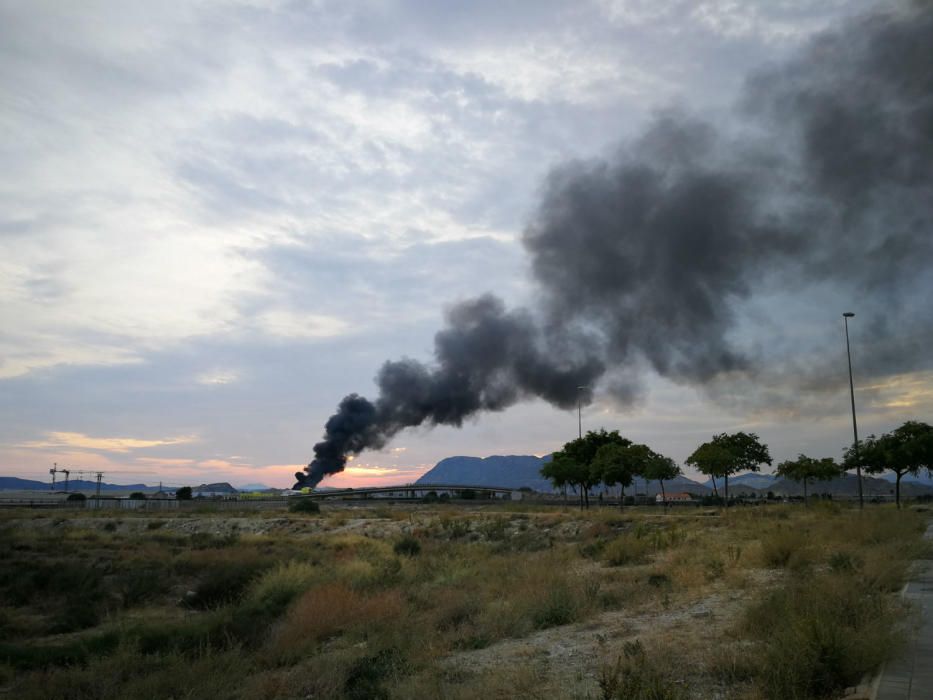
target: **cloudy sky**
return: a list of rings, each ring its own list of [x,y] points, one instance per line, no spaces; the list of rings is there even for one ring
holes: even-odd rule
[[[597,158],[637,135],[656,110],[677,107],[716,122],[727,121],[748,71],[786,60],[815,34],[875,5],[864,0],[599,0],[567,2],[274,2],[60,2],[0,0],[0,474],[46,480],[51,463],[107,472],[106,481],[291,485],[339,400],[349,392],[374,393],[373,377],[385,359],[407,357],[429,361],[445,307],[489,290],[511,303],[527,303],[535,293],[521,239],[550,170],[570,160]],[[797,453],[836,457],[852,435],[841,311],[860,311],[859,299],[842,299],[801,322],[795,305],[760,303],[772,334],[834,343],[836,373],[819,416],[787,406],[750,408],[649,373],[641,399],[622,409],[602,390],[583,412],[584,428],[607,427],[683,460],[698,443],[723,430],[756,430],[781,460]],[[400,433],[383,452],[365,452],[328,485],[408,482],[446,455],[546,454],[577,434],[577,414],[531,400],[455,428],[415,429]],[[861,432],[886,431],[907,418],[929,416],[933,401],[933,374],[920,365],[871,382],[858,380],[858,355],[869,339],[858,314],[851,325]]]

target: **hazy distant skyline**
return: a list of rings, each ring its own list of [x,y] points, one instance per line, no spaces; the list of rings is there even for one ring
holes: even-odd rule
[[[328,417],[345,393],[372,394],[374,375],[386,358],[428,359],[445,307],[491,290],[510,303],[525,303],[533,288],[520,238],[540,198],[548,170],[569,160],[601,157],[642,130],[656,110],[675,106],[717,123],[727,122],[745,76],[756,67],[782,62],[816,33],[879,2],[594,2],[587,3],[281,2],[132,3],[0,2],[0,328],[0,474],[45,479],[51,463],[107,472],[106,481],[265,483],[285,487],[310,458]],[[859,381],[859,359],[879,323],[862,299],[827,290],[816,309],[804,299],[756,299],[750,320],[782,343],[836,347],[837,389],[820,402],[820,417],[781,402],[769,410],[744,406],[740,396],[708,396],[648,373],[639,402],[623,411],[603,392],[583,413],[584,428],[616,429],[680,460],[714,432],[741,429],[758,431],[778,461],[795,455],[836,456],[852,438],[841,311],[855,311],[851,329],[861,435],[888,430],[907,418],[931,420],[933,372],[921,364],[879,381]],[[534,402],[483,415],[463,428],[403,431],[383,452],[365,452],[328,485],[407,482],[448,455],[546,454],[577,434],[577,413]]]

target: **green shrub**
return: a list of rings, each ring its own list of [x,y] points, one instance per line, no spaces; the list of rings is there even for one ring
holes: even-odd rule
[[[746,623],[752,634],[762,642],[762,656],[758,674],[767,697],[777,700],[825,697],[856,684],[865,673],[875,670],[899,648],[901,638],[896,630],[896,615],[888,595],[870,587],[857,576],[824,573],[804,580],[792,579],[749,610]]]
[[[78,503],[82,503],[86,501],[86,496],[82,493],[72,493],[67,496],[66,501],[71,502]]]
[[[383,650],[372,656],[368,656],[360,659],[351,666],[348,672],[344,686],[346,700],[388,700],[390,696],[383,683],[394,677],[398,677],[407,672],[407,665],[403,656],[399,650],[392,648]]]
[[[130,608],[151,600],[169,591],[169,583],[161,570],[153,567],[138,567],[114,575],[110,586],[119,595],[123,608]]]
[[[0,661],[17,669],[37,669],[83,663],[93,656],[106,654],[114,650],[119,645],[119,633],[109,632],[92,636],[85,636],[56,644],[33,645],[0,643]]]
[[[602,559],[611,566],[620,566],[632,564],[644,563],[655,548],[649,538],[640,538],[631,534],[624,534],[607,543],[602,552]]]
[[[831,554],[828,561],[829,566],[832,571],[840,573],[852,573],[862,568],[864,563],[858,555],[845,551],[836,551]]]
[[[320,578],[320,571],[307,562],[295,561],[290,561],[263,573],[251,587],[247,597],[247,604],[264,610],[273,615],[279,615],[295,597],[312,587]]]
[[[393,549],[396,554],[410,556],[415,556],[419,554],[421,550],[421,545],[418,539],[410,535],[406,535],[396,542]]]
[[[568,624],[579,619],[582,608],[582,603],[570,586],[560,582],[549,589],[544,598],[536,602],[532,611],[532,619],[534,626],[540,629]]]
[[[602,700],[686,700],[687,695],[686,689],[671,679],[659,669],[654,661],[648,657],[640,640],[623,644],[623,651],[612,665],[606,665],[601,669],[598,681]]]
[[[441,521],[441,526],[445,534],[451,539],[458,539],[467,535],[470,531],[470,524],[468,520],[455,518],[446,518]]]
[[[231,640],[227,632],[229,621],[229,615],[224,613],[205,613],[181,622],[152,623],[129,630],[127,636],[135,640],[140,654],[165,654],[175,652],[192,656],[196,656],[209,650],[224,648]]]
[[[0,582],[4,587],[8,602],[17,605],[26,605],[40,600],[46,601],[50,598],[66,599],[83,598],[89,606],[102,597],[104,570],[80,561],[52,561],[21,562],[16,569],[4,570]]]
[[[188,606],[199,609],[206,609],[228,604],[237,601],[249,585],[265,567],[261,565],[251,566],[239,564],[233,561],[224,561],[208,569],[201,574],[201,579],[194,588],[193,595],[186,598],[184,603]]]
[[[714,581],[722,577],[725,572],[725,564],[719,557],[712,556],[706,560],[704,564],[706,580],[710,581]]]
[[[289,503],[289,511],[295,513],[305,513],[316,514],[320,512],[320,507],[317,502],[309,498],[293,497]]]
[[[100,613],[97,607],[97,603],[100,597],[99,593],[96,593],[84,598],[79,592],[68,596],[56,615],[53,622],[48,630],[53,633],[71,633],[95,627],[100,621]]]
[[[799,568],[808,562],[807,549],[807,539],[805,534],[799,531],[781,527],[764,538],[761,543],[763,560],[768,566],[784,568]]]
[[[479,529],[488,541],[501,541],[507,538],[508,530],[508,521],[500,517],[494,517],[483,521]]]

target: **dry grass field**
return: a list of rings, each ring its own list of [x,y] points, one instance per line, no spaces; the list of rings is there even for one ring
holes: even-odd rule
[[[447,505],[369,507],[324,506],[321,513],[243,512],[148,514],[8,511],[0,515],[0,698],[590,698],[641,700],[704,698],[768,699],[838,697],[896,651],[909,614],[897,596],[909,562],[920,554],[927,513],[876,506],[863,512],[836,505],[663,511],[653,508],[573,510],[515,505]]]

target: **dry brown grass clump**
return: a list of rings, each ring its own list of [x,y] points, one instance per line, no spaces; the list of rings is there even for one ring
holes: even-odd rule
[[[305,654],[318,643],[341,634],[350,634],[362,628],[374,632],[400,619],[405,609],[405,604],[400,592],[396,590],[385,591],[366,594],[359,592],[342,583],[331,583],[316,587],[306,592],[294,602],[270,637],[269,648],[275,655],[292,657]]]

